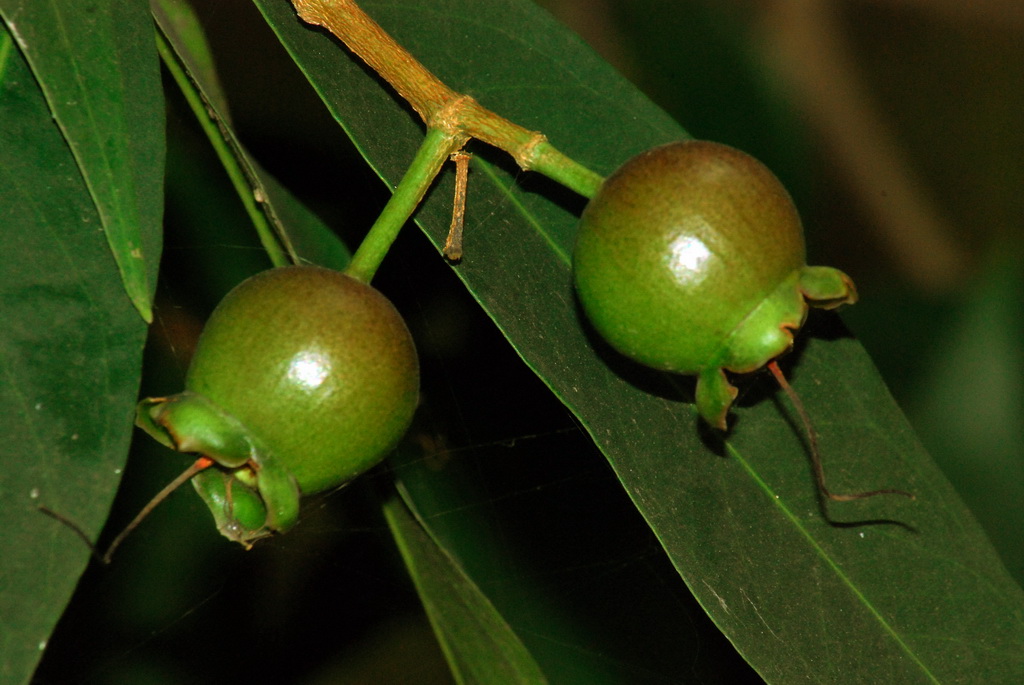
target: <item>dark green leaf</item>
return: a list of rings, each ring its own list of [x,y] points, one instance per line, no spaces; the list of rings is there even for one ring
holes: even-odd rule
[[[822,508],[811,479],[801,429],[769,384],[748,383],[727,444],[701,428],[689,400],[688,386],[628,364],[595,339],[580,319],[572,290],[570,256],[580,201],[534,176],[520,174],[501,155],[478,146],[470,181],[465,259],[454,269],[526,362],[586,426],[691,590],[741,653],[764,677],[775,682],[989,682],[1010,680],[1024,668],[1024,599],[966,508],[919,445],[864,352],[829,316],[816,317],[789,369],[819,431],[831,486],[839,492],[898,486],[915,492],[917,502],[888,497]],[[419,5],[365,2],[365,8],[444,81],[519,124],[543,131],[558,148],[605,174],[634,152],[685,134],[574,38],[530,3],[450,0]],[[328,34],[302,25],[284,2],[256,2],[323,99],[386,183],[396,183],[423,133],[418,121]],[[434,190],[416,218],[435,245],[443,244],[451,209],[450,174]]]
[[[460,375],[442,384],[443,398],[427,381],[429,439],[406,444],[390,462],[402,486],[402,495],[440,547],[470,576],[524,643],[550,682],[566,685],[676,685],[680,683],[751,682],[754,675],[692,597],[587,434],[571,423],[564,409],[525,368],[509,367],[518,361],[499,336],[474,330],[475,360],[459,360]],[[491,401],[471,403],[473,397],[492,397]],[[474,437],[466,444],[464,431]]]
[[[124,293],[117,267],[104,238],[96,208],[38,86],[8,33],[0,34],[0,250],[4,256],[0,276],[0,452],[0,530],[5,531],[0,566],[0,682],[26,683],[88,560],[89,550],[69,529],[39,512],[41,503],[70,518],[95,538],[107,515],[127,456],[146,328]]]
[[[156,270],[160,255],[161,222],[163,205],[164,107],[147,1],[139,0],[113,0],[103,3],[85,3],[74,0],[1,0],[0,13],[22,51],[71,150],[101,218],[101,224],[122,275],[125,289],[144,319],[150,321]]]
[[[384,509],[389,525],[403,555],[457,681],[463,683],[505,685],[547,683],[539,667],[515,634],[487,598],[454,560],[437,544],[397,497],[393,497],[385,505]]]
[[[153,3],[153,15],[164,37],[187,75],[179,83],[206,131],[253,221],[262,229],[268,222],[282,239],[293,247],[298,257],[337,269],[343,269],[349,258],[347,249],[319,220],[253,158],[238,140],[233,129],[227,102],[214,67],[213,59],[202,28],[191,7],[181,0],[158,0]]]

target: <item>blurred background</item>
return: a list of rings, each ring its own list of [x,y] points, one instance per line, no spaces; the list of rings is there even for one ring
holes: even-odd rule
[[[839,266],[856,280],[862,299],[842,316],[871,354],[921,439],[978,516],[1016,578],[1024,581],[1024,397],[1024,128],[1024,5],[1014,0],[544,0],[540,2],[696,136],[732,144],[762,158],[789,186],[805,220],[810,262]],[[199,499],[186,492],[163,505],[108,569],[90,568],[36,675],[38,683],[275,683],[450,683],[443,661],[374,501],[388,481],[387,466],[343,491],[312,498],[297,529],[244,555],[218,538]],[[407,317],[423,357],[425,406],[402,457],[508,469],[480,489],[479,504],[496,518],[508,502],[520,521],[524,510],[577,510],[584,519],[622,510],[610,472],[573,420],[522,364],[419,233],[407,229],[380,273],[379,286]],[[242,139],[264,164],[353,247],[386,200],[386,189],[367,169],[247,0],[198,3]],[[245,276],[268,265],[206,142],[170,84],[167,240],[157,317],[147,355],[144,394],[177,392],[202,321],[224,293]],[[663,584],[673,603],[690,603],[643,526],[616,513],[614,574],[620,583]],[[138,440],[111,523],[123,523],[184,465],[148,440]],[[702,634],[702,659],[684,656],[693,682],[757,682],[695,606],[689,629]],[[586,564],[589,554],[579,528],[566,524],[546,541],[564,552],[570,538],[577,558],[566,555],[561,572]],[[536,529],[516,530],[507,521],[493,524],[502,545],[543,546]],[[597,645],[602,622],[617,623],[622,612],[615,606],[589,618]],[[650,658],[639,645],[626,647],[634,663]],[[655,672],[632,682],[679,682]],[[641,615],[660,621],[655,605]]]

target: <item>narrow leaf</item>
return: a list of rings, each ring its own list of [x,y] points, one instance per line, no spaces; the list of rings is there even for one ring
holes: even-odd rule
[[[42,89],[53,116],[70,147],[96,207],[111,250],[118,265],[128,295],[145,321],[151,321],[156,269],[160,255],[160,237],[163,206],[164,106],[147,2],[140,0],[112,0],[99,4],[65,0],[1,0],[0,12]]]
[[[350,258],[347,249],[323,223],[257,162],[239,141],[234,131],[227,100],[216,72],[212,54],[201,26],[191,7],[182,0],[155,0],[152,4],[153,15],[166,43],[174,53],[167,58],[178,62],[168,65],[188,100],[232,181],[241,200],[269,252],[279,264],[286,260],[276,244],[275,234],[292,257],[339,269],[344,268]],[[185,72],[179,79],[179,68]]]
[[[384,506],[385,515],[419,592],[429,617],[457,681],[463,683],[505,685],[546,683],[547,679],[514,632],[456,561],[440,547],[397,497],[392,497]]]
[[[2,30],[0,38],[0,251],[4,255],[0,273],[0,513],[4,544],[0,560],[0,682],[27,682],[89,558],[89,551],[71,530],[39,512],[40,503],[72,519],[95,539],[111,505],[127,455],[139,379],[146,326],[124,294],[119,272],[100,229],[97,210],[38,86],[10,36]]]

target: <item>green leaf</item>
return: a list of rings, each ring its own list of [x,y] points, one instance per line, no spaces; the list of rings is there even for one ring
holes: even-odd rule
[[[754,674],[693,599],[588,436],[574,425],[562,427],[569,416],[525,367],[517,369],[515,356],[494,332],[473,336],[477,359],[460,361],[461,374],[444,382],[445,398],[425,386],[430,399],[428,439],[408,442],[391,461],[404,498],[441,548],[470,576],[527,647],[551,683],[665,685],[683,682],[750,682]],[[497,395],[502,398],[473,404],[471,398]],[[502,383],[480,381],[494,372]],[[485,324],[485,316],[474,316],[473,323]],[[463,429],[474,437],[462,438]]]
[[[384,506],[386,518],[419,592],[457,682],[503,685],[545,683],[547,679],[513,631],[456,561],[440,547],[397,497],[391,497]]]
[[[96,208],[37,84],[8,32],[0,33],[0,250],[4,256],[0,276],[0,453],[0,530],[4,530],[4,549],[0,557],[0,682],[26,683],[89,558],[89,551],[70,529],[37,510],[41,503],[72,519],[95,539],[109,511],[128,452],[146,326],[124,294],[118,270],[103,236]]]
[[[257,162],[239,141],[234,131],[227,101],[214,66],[213,58],[201,25],[190,6],[182,0],[154,0],[153,14],[162,34],[158,41],[172,50],[174,55],[166,54],[167,64],[224,166],[242,202],[268,250],[280,264],[286,262],[268,228],[270,227],[295,257],[341,270],[348,263],[349,255],[347,249],[323,223]]]
[[[152,300],[160,254],[161,222],[163,207],[164,106],[147,2],[140,0],[113,0],[97,4],[66,0],[1,0],[0,14],[27,60],[54,117],[70,147],[99,214],[109,245],[121,272],[126,292],[146,322],[152,320]]]
[[[1005,570],[975,521],[919,444],[860,346],[829,315],[815,316],[788,368],[818,428],[830,486],[840,492],[897,486],[915,492],[916,502],[890,497],[821,507],[807,462],[802,430],[770,384],[748,382],[726,443],[700,426],[691,403],[692,385],[644,370],[616,356],[589,331],[579,315],[572,288],[570,254],[581,201],[542,179],[520,173],[501,155],[478,145],[469,185],[465,257],[454,269],[529,366],[574,413],[594,438],[687,585],[742,655],[769,681],[871,682],[1007,681],[1024,669],[1024,596]],[[442,80],[519,124],[543,131],[558,148],[601,173],[608,173],[632,153],[685,134],[575,38],[530,3],[448,0],[419,5],[366,2],[364,8]],[[421,124],[326,32],[302,26],[286,3],[256,0],[263,14],[333,113],[384,181],[396,184],[422,136]],[[443,243],[451,211],[451,173],[437,184],[416,219],[435,246]]]

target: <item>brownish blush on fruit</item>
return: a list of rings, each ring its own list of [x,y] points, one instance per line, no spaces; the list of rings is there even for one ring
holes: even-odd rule
[[[725,429],[727,414],[737,393],[724,372],[746,373],[759,369],[790,348],[810,306],[832,308],[857,300],[853,283],[843,272],[829,267],[807,267],[801,222],[790,196],[773,174],[753,157],[725,145],[703,141],[684,141],[657,147],[629,160],[606,180],[583,212],[574,251],[574,278],[582,308],[598,332],[620,353],[654,368],[698,377],[696,397],[699,414],[714,427]]]

